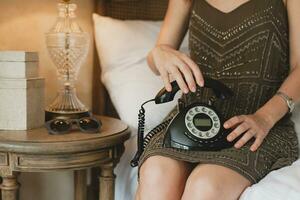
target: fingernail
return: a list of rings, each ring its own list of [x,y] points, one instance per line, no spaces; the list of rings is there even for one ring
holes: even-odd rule
[[[184,93],[188,93],[188,89],[184,89]]]
[[[227,138],[228,141],[231,141],[232,139],[231,135],[230,137],[229,135]]]
[[[227,128],[228,126],[228,124],[226,122],[224,125],[224,128]]]
[[[196,92],[196,88],[194,86],[191,88],[192,92]]]
[[[202,80],[200,83],[201,88],[202,87],[204,86],[204,82]]]

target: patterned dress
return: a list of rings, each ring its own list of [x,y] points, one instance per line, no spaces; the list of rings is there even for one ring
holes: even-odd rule
[[[217,9],[204,0],[194,0],[189,27],[189,40],[191,57],[200,67],[203,74],[210,77],[221,81],[234,91],[234,97],[224,101],[220,100],[216,102],[215,106],[223,115],[227,119],[237,115],[252,114],[267,102],[274,95],[288,75],[290,67],[289,62],[289,47],[287,10],[281,0],[250,0],[229,13],[225,13]],[[272,128],[260,147],[255,153],[248,148],[254,143],[254,137],[239,150],[233,147],[217,151],[191,151],[172,148],[166,148],[162,146],[164,136],[166,131],[166,127],[152,137],[145,149],[139,161],[139,167],[149,156],[160,155],[193,163],[210,163],[224,166],[234,170],[245,177],[253,183],[257,182],[273,170],[289,165],[298,158],[298,141],[294,126],[288,113]],[[196,93],[183,94],[180,98],[188,105],[195,102],[206,102],[213,93],[208,89],[197,88]],[[177,105],[163,120],[171,119],[178,111]]]

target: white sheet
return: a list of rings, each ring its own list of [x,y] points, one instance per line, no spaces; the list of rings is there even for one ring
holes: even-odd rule
[[[257,184],[254,185],[246,190],[241,197],[240,200],[300,200],[300,160],[299,160],[295,162],[294,161],[293,165],[279,169],[270,173],[263,179]]]

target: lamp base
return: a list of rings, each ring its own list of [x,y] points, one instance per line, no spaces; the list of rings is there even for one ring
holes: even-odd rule
[[[45,111],[45,120],[46,122],[51,120],[59,118],[60,119],[78,119],[84,117],[91,117],[92,115],[92,113],[88,111],[87,112],[73,113],[59,113],[55,112]]]

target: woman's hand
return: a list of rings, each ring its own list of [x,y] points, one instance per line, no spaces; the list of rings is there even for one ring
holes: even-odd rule
[[[167,45],[158,45],[149,53],[148,58],[149,65],[151,69],[155,74],[160,75],[163,80],[166,90],[170,92],[172,89],[170,82],[169,74],[176,80],[180,88],[184,93],[188,93],[190,89],[190,91],[195,92],[196,90],[196,86],[195,79],[197,83],[201,88],[204,84],[203,76],[197,64],[192,61],[190,57],[178,51]]]
[[[262,143],[264,139],[267,135],[272,127],[274,126],[274,122],[272,122],[262,113],[258,111],[258,112],[255,113],[250,115],[242,115],[233,117],[225,122],[223,127],[227,129],[231,128],[235,129],[227,136],[227,140],[231,142],[232,141],[242,134],[244,135],[236,142],[234,146],[237,148],[240,148],[245,144],[252,138],[254,137],[255,139],[254,143],[251,145],[250,150],[255,152]]]

